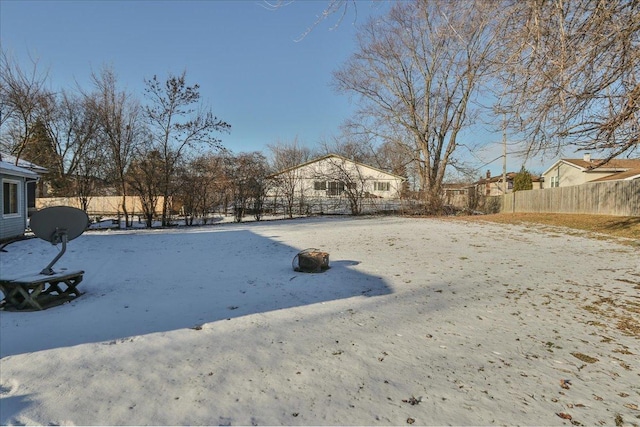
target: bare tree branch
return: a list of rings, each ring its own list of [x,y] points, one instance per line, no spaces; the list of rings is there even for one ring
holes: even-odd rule
[[[640,134],[640,2],[625,0],[551,0],[544,2],[512,2],[505,10],[501,34],[505,49],[502,59],[508,79],[507,89],[508,95],[501,100],[499,108],[510,113],[515,130],[523,133],[531,153],[552,150],[558,151],[567,145],[583,150],[603,152],[606,161],[623,153],[630,153],[638,149]]]
[[[358,117],[362,123],[371,122],[367,129],[386,140],[408,145],[405,151],[414,153],[414,163],[419,173],[420,187],[427,202],[437,208],[441,187],[447,166],[453,160],[459,132],[473,122],[475,113],[471,102],[484,80],[490,76],[491,58],[495,50],[495,28],[496,5],[489,2],[467,2],[464,9],[449,1],[421,0],[414,3],[396,3],[387,15],[370,22],[359,31],[357,52],[334,74],[335,85],[338,91],[355,94],[360,106]],[[398,135],[407,137],[399,140]]]

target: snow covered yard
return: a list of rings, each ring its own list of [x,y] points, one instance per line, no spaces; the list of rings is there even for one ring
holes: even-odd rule
[[[83,296],[67,304],[40,312],[0,312],[0,424],[27,424],[328,425],[486,425],[490,424],[559,425],[640,425],[640,257],[632,247],[527,227],[426,219],[380,218],[323,218],[162,230],[89,232],[71,242],[56,268],[84,269]],[[42,240],[33,239],[12,244],[0,258],[2,276],[43,268],[58,250]],[[297,252],[312,246],[330,253],[331,269],[321,274],[295,273],[290,262]]]

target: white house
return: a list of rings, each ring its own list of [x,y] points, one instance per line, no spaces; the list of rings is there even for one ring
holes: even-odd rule
[[[640,179],[640,159],[613,159],[601,165],[601,160],[592,159],[589,154],[585,154],[583,159],[563,159],[559,160],[543,173],[545,188],[562,187],[579,185],[589,182],[595,182],[615,180],[625,180]]]
[[[24,167],[18,166],[5,160],[5,156],[0,156],[0,194],[2,201],[2,209],[0,217],[0,241],[22,236],[27,228],[28,208],[28,183],[35,183],[38,179],[39,175],[33,171]]]
[[[359,204],[363,201],[378,201],[399,199],[403,188],[405,178],[362,163],[356,162],[336,154],[330,154],[279,172],[268,177],[272,182],[267,197],[280,197],[289,201],[290,205],[297,204],[302,200],[323,203],[335,202],[341,199],[349,202],[354,213],[355,204]]]

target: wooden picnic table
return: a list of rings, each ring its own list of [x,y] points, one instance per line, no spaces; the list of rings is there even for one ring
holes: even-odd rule
[[[4,294],[4,298],[0,303],[0,309],[12,311],[26,311],[41,310],[65,303],[76,298],[81,295],[77,288],[83,277],[84,271],[64,272],[49,275],[34,273],[13,278],[0,279],[0,290]]]

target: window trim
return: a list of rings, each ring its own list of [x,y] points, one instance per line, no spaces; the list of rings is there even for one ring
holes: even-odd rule
[[[21,203],[20,190],[20,183],[21,181],[8,178],[2,178],[3,207],[2,214],[2,218],[13,218],[21,216],[20,201]],[[6,204],[7,199],[10,207],[11,200],[7,198],[11,198],[11,192],[7,192],[5,189],[5,184],[11,185],[15,185],[15,212],[5,212]]]
[[[340,181],[329,181],[327,187],[327,195],[330,196],[340,196],[344,192],[346,187],[344,182]]]
[[[390,183],[389,181],[374,181],[374,191],[388,192],[391,188]]]
[[[314,183],[314,190],[317,191],[326,191],[327,189],[327,182],[325,181],[315,180]]]

